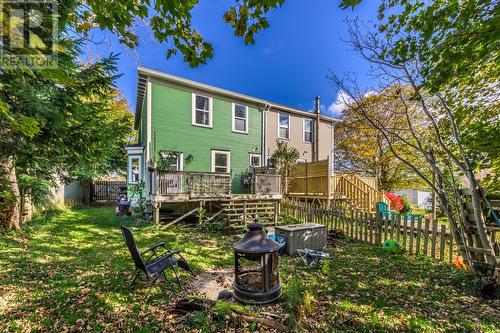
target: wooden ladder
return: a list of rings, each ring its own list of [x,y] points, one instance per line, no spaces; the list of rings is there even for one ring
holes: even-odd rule
[[[496,236],[500,229],[498,225],[489,223],[487,224],[485,220],[481,221],[477,221],[474,217],[471,194],[469,189],[461,190],[462,198],[462,213],[464,216],[463,220],[465,225],[460,229],[463,239],[463,244],[460,250],[461,254],[466,256],[471,262],[475,270],[480,270],[496,275],[497,279],[500,277],[500,252],[500,246]],[[478,223],[482,223],[483,227],[487,233],[488,244],[483,244],[479,236],[478,227]],[[485,204],[483,200],[482,205]]]

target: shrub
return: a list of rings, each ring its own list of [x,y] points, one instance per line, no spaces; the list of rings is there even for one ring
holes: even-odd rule
[[[405,196],[400,196],[403,206],[401,210],[400,211],[401,214],[405,214],[405,215],[413,211],[410,204],[408,200]]]
[[[395,210],[396,210],[399,214],[404,207],[404,206],[402,198],[398,195],[390,192],[384,192],[385,196],[390,200],[390,209]]]

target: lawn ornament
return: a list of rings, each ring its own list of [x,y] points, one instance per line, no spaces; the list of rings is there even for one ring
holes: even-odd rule
[[[115,209],[115,212],[117,216],[123,215],[127,215],[128,216],[132,215],[132,211],[130,199],[129,201],[126,196],[122,195],[121,194],[117,200],[117,205]]]
[[[384,242],[383,247],[384,251],[393,254],[397,253],[401,251],[401,247],[399,243],[395,240],[389,239]]]

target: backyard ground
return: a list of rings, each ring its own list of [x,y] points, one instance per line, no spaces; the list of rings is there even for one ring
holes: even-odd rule
[[[118,226],[122,224],[132,227],[139,249],[144,249],[156,242],[165,240],[171,249],[180,249],[198,275],[207,271],[230,267],[233,262],[231,244],[237,239],[235,235],[216,234],[196,227],[186,226],[163,230],[130,217],[115,217],[112,207],[74,210],[52,211],[37,218],[18,233],[0,234],[0,331],[108,332],[125,331],[149,332],[166,331],[267,331],[266,327],[216,311],[204,310],[182,315],[172,311],[174,303],[180,298],[190,294],[191,277],[184,275],[182,279],[188,290],[182,291],[165,283],[150,285],[142,281],[132,290],[128,284],[134,269]],[[332,263],[313,269],[304,268],[295,258],[283,257],[280,266],[281,279],[284,285],[284,295],[280,303],[265,307],[248,307],[235,309],[256,318],[268,317],[298,331],[315,332],[500,332],[500,308],[498,300],[487,300],[476,297],[466,291],[472,288],[462,273],[445,264],[439,264],[428,258],[417,258],[404,255],[387,256],[380,248],[344,239],[336,248],[327,248],[333,255]]]

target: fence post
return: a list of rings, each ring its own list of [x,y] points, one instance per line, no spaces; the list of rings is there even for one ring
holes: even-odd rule
[[[380,226],[379,220],[381,216],[380,211],[378,206],[377,205],[376,210],[374,222],[375,234],[375,244],[380,244],[380,236],[381,230],[379,230],[379,224]]]
[[[403,235],[402,233],[403,241],[403,249],[406,249],[407,239],[407,233],[408,217],[406,214],[403,219]]]
[[[247,201],[244,201],[243,204],[243,221],[245,225],[247,222]],[[201,209],[201,206],[200,207]]]
[[[425,219],[424,240],[424,255],[428,256],[428,251],[429,233],[429,227],[430,223],[428,219]]]
[[[440,236],[440,255],[439,260],[442,261],[444,260],[445,249],[446,243],[445,244],[446,238],[446,225],[442,224],[441,223]]]
[[[420,217],[417,222],[417,234],[416,245],[416,249],[415,253],[416,255],[420,254],[421,236],[422,223],[422,219]]]
[[[431,254],[433,258],[436,258],[436,251],[437,233],[437,221],[433,220],[432,223],[432,233],[431,250]]]
[[[412,254],[414,253],[413,244],[414,246],[414,228],[415,228],[414,224],[415,220],[413,215],[410,221],[410,232],[409,249],[409,253]]]
[[[369,213],[369,243],[372,244],[373,242],[373,229],[374,217],[373,213]]]

